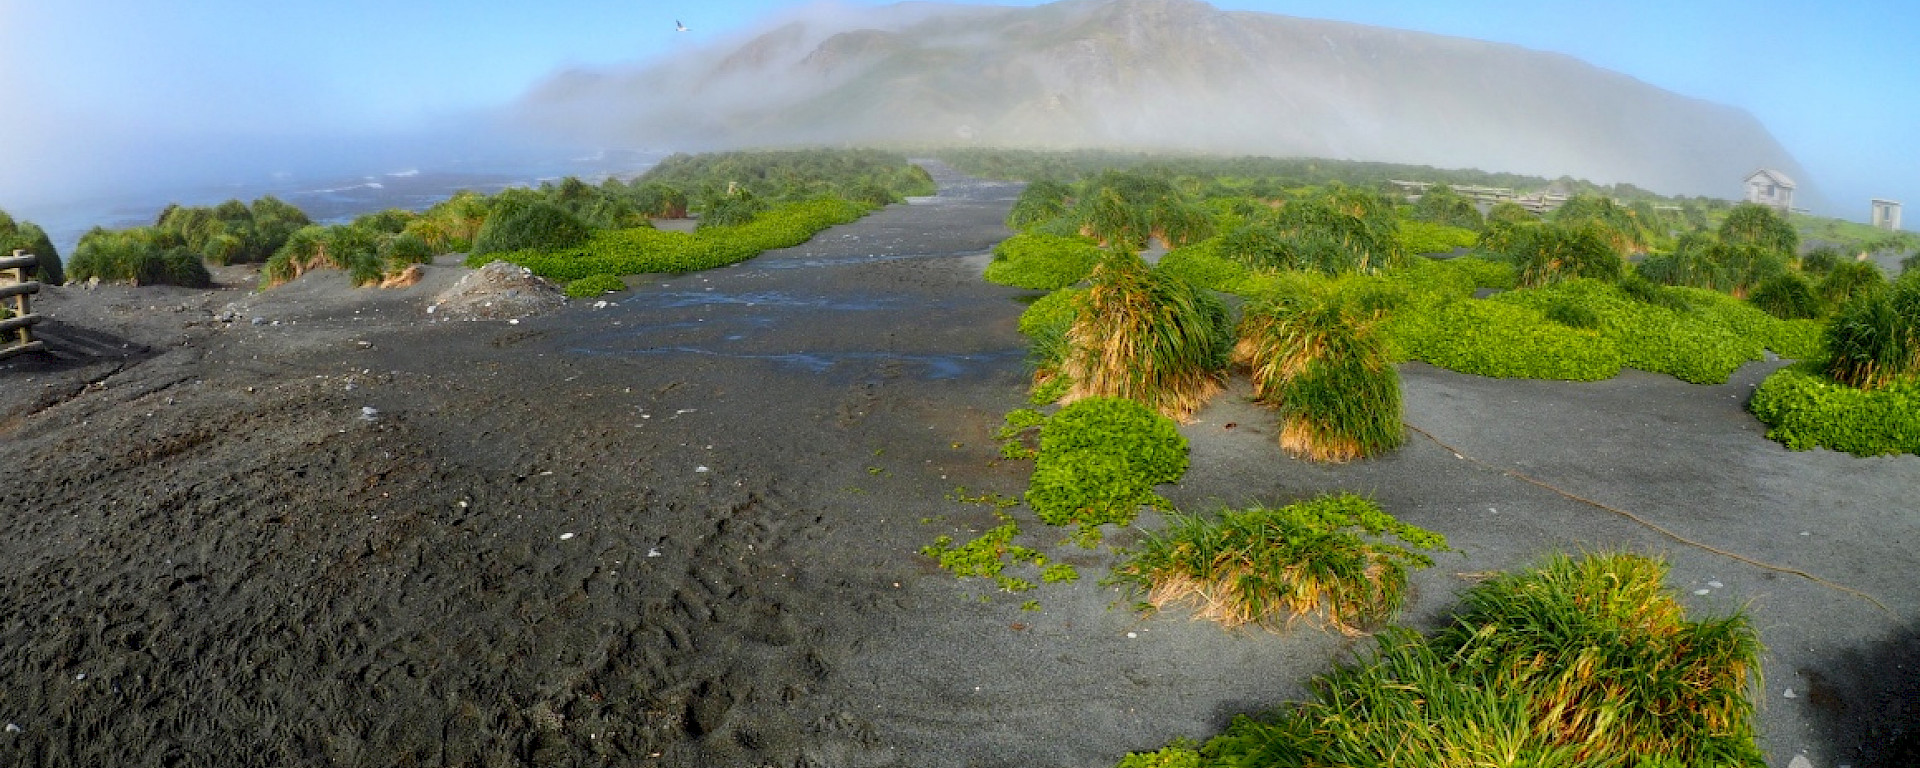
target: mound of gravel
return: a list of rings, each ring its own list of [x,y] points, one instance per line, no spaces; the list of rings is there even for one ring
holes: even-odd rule
[[[560,287],[525,268],[502,261],[495,261],[480,268],[436,296],[427,311],[437,317],[453,319],[484,320],[520,318],[553,310],[566,303],[566,297]]]

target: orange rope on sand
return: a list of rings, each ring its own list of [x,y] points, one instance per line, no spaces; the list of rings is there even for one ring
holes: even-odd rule
[[[1589,505],[1624,517],[1684,545],[1726,557],[1762,569],[1799,576],[1824,587],[1856,596],[1870,603],[1890,617],[1896,617],[1894,613],[1881,602],[1866,592],[1827,580],[1802,570],[1771,564],[1690,539],[1626,510],[1617,508],[1567,491],[1514,470],[1501,468],[1471,456],[1441,440],[1432,434],[1407,422],[1407,427],[1464,460],[1549,491],[1568,499]]]

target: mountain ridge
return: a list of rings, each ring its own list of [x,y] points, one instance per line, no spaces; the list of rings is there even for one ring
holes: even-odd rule
[[[536,87],[520,104],[529,121],[578,139],[679,149],[850,143],[909,146],[1088,147],[1339,158],[1577,177],[1604,183],[1627,182],[1660,192],[1735,197],[1746,174],[1765,166],[1805,180],[1805,171],[1758,121],[1743,110],[1686,96],[1563,54],[1486,41],[1249,11],[1225,11],[1198,0],[1064,0],[1030,8],[909,3],[854,9],[822,8],[771,25],[743,42],[716,44],[634,70],[564,73]]]

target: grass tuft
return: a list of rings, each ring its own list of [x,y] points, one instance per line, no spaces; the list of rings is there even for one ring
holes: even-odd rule
[[[1148,536],[1138,551],[1115,575],[1143,593],[1154,608],[1191,603],[1197,616],[1232,627],[1255,623],[1271,627],[1308,615],[1345,634],[1358,634],[1366,627],[1391,619],[1405,602],[1408,568],[1431,566],[1431,558],[1417,550],[1447,551],[1444,536],[1396,521],[1374,502],[1349,494],[1327,496],[1275,509],[1261,507],[1225,512],[1215,519],[1174,514],[1165,533]],[[1385,542],[1386,534],[1401,539],[1407,546]]]
[[[1064,339],[1066,345],[1061,370],[1072,382],[1064,399],[1069,402],[1089,397],[1116,397],[1138,401],[1170,418],[1185,421],[1223,387],[1220,382],[1231,340],[1226,310],[1219,300],[1176,277],[1153,271],[1131,254],[1118,254],[1104,258],[1093,270],[1090,288],[1077,300],[1077,314]]]
[[[1631,554],[1602,554],[1575,559],[1559,555],[1535,570],[1496,577],[1471,589],[1452,624],[1429,639],[1404,628],[1383,633],[1371,658],[1315,679],[1316,698],[1257,718],[1241,717],[1200,751],[1206,765],[1274,765],[1307,766],[1390,765],[1412,767],[1553,765],[1574,768],[1635,768],[1639,766],[1765,766],[1755,738],[1751,688],[1758,684],[1761,643],[1742,615],[1691,622],[1664,583],[1666,564]]]
[[[1241,340],[1234,355],[1252,368],[1256,400],[1278,408],[1281,415],[1280,444],[1290,453],[1317,461],[1340,462],[1377,455],[1404,443],[1400,383],[1390,347],[1378,328],[1386,312],[1331,290],[1317,289],[1274,300],[1248,311],[1240,326]]]

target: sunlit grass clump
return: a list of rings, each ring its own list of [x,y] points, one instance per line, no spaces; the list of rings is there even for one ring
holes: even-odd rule
[[[1395,520],[1372,501],[1343,493],[1273,509],[1262,507],[1225,511],[1216,519],[1175,514],[1165,532],[1149,536],[1116,575],[1135,586],[1156,609],[1191,604],[1197,616],[1231,627],[1253,624],[1279,627],[1305,615],[1349,635],[1393,617],[1406,601],[1409,568],[1431,566],[1432,559],[1418,550],[1446,551],[1445,537]],[[1388,534],[1407,544],[1387,542]]]
[[[1094,268],[1088,290],[1078,301],[1076,316],[1065,337],[1066,348],[1061,368],[1072,383],[1064,399],[1069,402],[1088,397],[1117,397],[1137,401],[1171,418],[1184,421],[1222,389],[1221,380],[1233,339],[1225,307],[1219,300],[1176,277],[1152,270],[1131,254],[1117,254],[1101,260]]]
[[[1400,382],[1390,347],[1379,327],[1386,313],[1365,301],[1330,290],[1311,290],[1251,308],[1241,322],[1235,357],[1251,368],[1256,400],[1279,409],[1281,422],[1280,445],[1290,453],[1317,461],[1340,462],[1377,455],[1401,445],[1405,440]]]
[[[1555,766],[1561,768],[1764,767],[1755,739],[1752,689],[1758,685],[1761,644],[1744,615],[1691,621],[1664,583],[1666,564],[1630,553],[1580,557],[1556,556],[1538,569],[1496,577],[1469,590],[1451,625],[1430,638],[1402,628],[1384,633],[1371,657],[1315,679],[1315,698],[1256,717],[1238,716],[1226,732],[1192,753],[1194,766],[1390,766],[1413,768],[1468,766]]]

